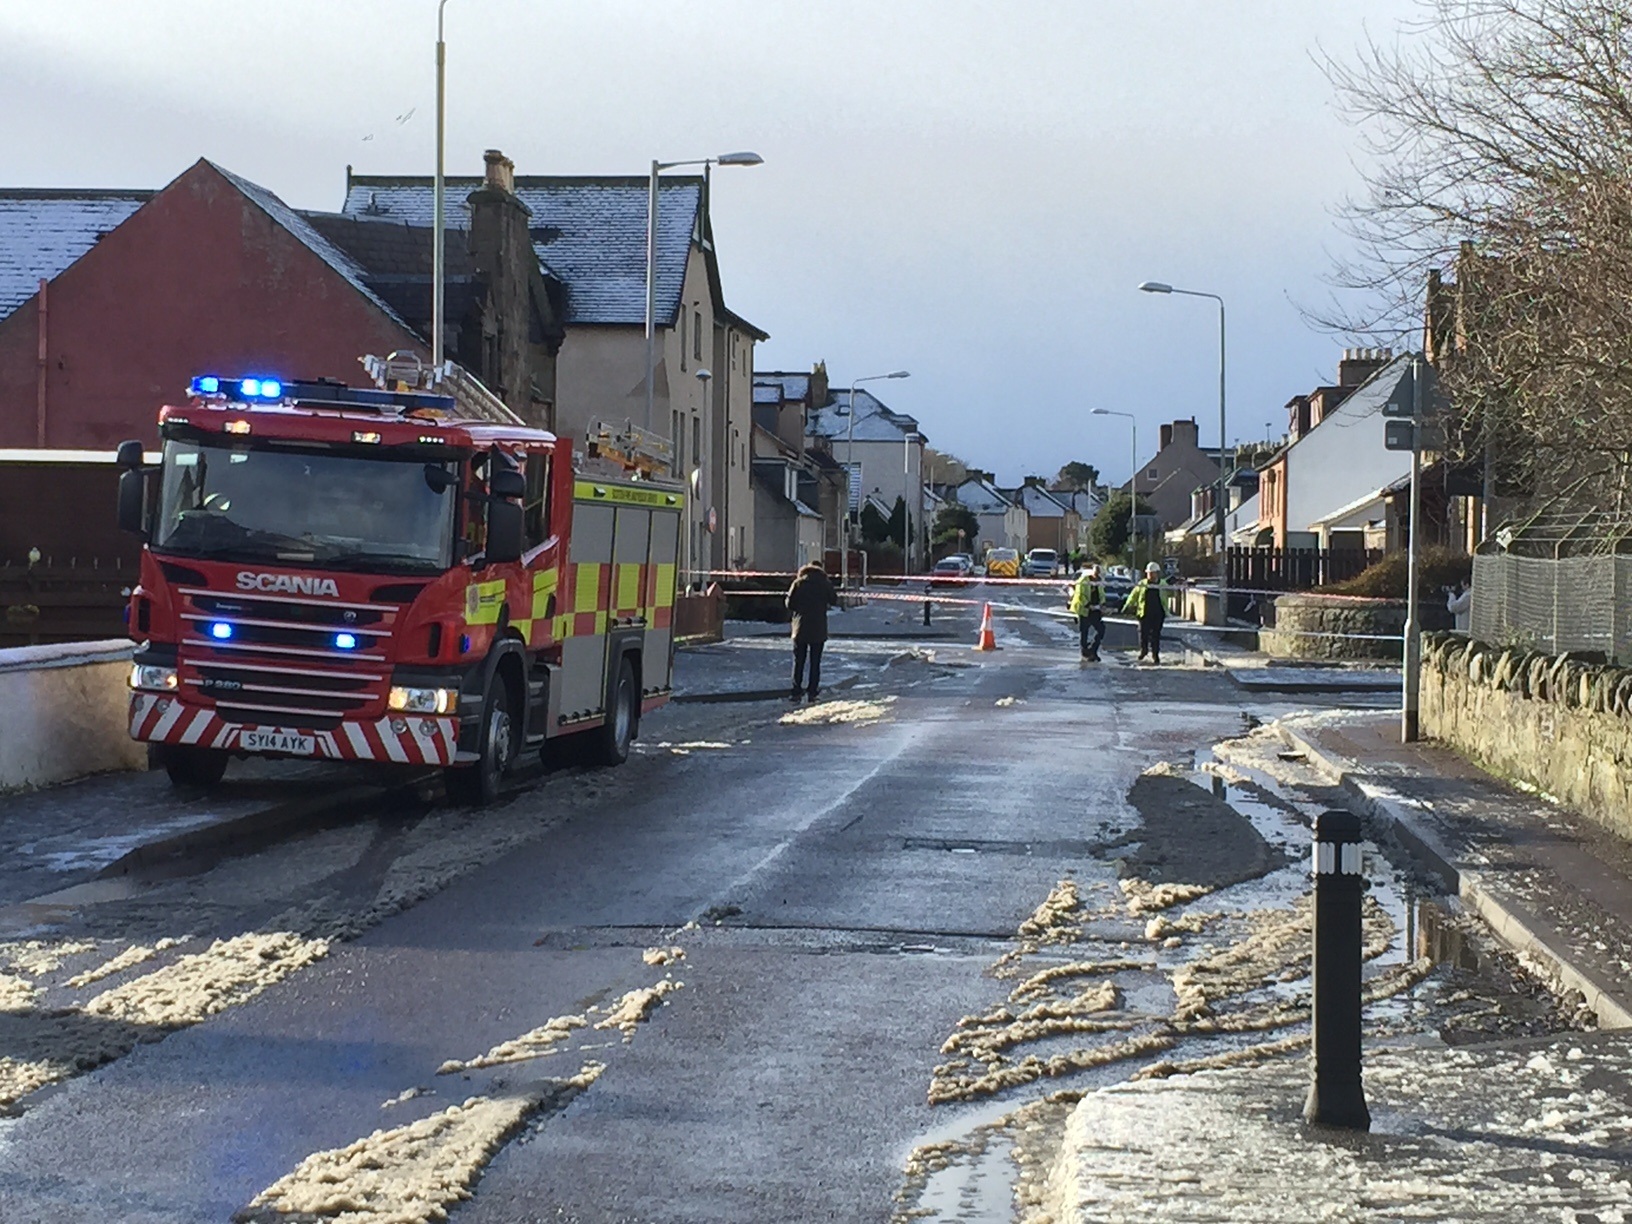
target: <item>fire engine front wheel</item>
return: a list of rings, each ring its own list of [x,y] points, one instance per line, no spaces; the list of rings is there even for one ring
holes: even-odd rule
[[[208,788],[220,782],[228,765],[228,754],[224,751],[177,745],[151,745],[149,762],[165,769],[172,784],[179,787]]]
[[[511,767],[515,746],[515,728],[509,711],[507,693],[502,680],[495,676],[485,701],[478,747],[479,760],[471,765],[444,770],[445,785],[450,798],[461,804],[484,805],[495,802],[500,795],[504,777]]]

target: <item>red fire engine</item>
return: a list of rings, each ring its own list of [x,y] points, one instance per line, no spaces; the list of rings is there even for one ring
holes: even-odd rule
[[[588,459],[574,455],[570,439],[508,423],[459,418],[453,397],[401,389],[352,388],[338,383],[204,376],[192,380],[189,402],[160,411],[161,466],[144,472],[139,442],[121,446],[120,523],[146,540],[128,622],[138,645],[131,674],[130,729],[178,784],[211,785],[235,753],[444,767],[448,790],[460,801],[490,802],[517,756],[566,735],[602,763],[623,762],[644,713],[668,700],[672,673],[672,627],[683,489],[657,479],[662,449],[637,430],[601,434]]]

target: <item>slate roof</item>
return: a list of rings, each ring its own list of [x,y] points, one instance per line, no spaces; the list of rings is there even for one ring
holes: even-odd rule
[[[1050,496],[1065,503],[1078,512],[1085,519],[1093,517],[1103,505],[1106,499],[1087,490],[1050,490]]]
[[[982,479],[971,478],[947,490],[948,497],[978,514],[1004,513],[1013,503],[992,484]]]
[[[760,399],[761,392],[788,400],[806,400],[810,394],[811,373],[761,372],[755,371],[754,378],[755,402],[777,402],[777,399]]]
[[[1340,429],[1344,427],[1344,422],[1372,416],[1380,412],[1410,369],[1411,354],[1401,354],[1375,372],[1344,399],[1316,425],[1292,441],[1275,455],[1275,459],[1294,450],[1308,438],[1325,428]]]
[[[37,291],[39,279],[54,279],[94,246],[100,238],[123,222],[156,193],[149,190],[89,190],[13,189],[0,191],[0,320],[8,316]]]
[[[1047,518],[1063,518],[1067,510],[1067,506],[1047,491],[1035,485],[1026,485],[1021,487],[1011,499],[1017,501],[1031,516]]]
[[[327,264],[361,294],[372,302],[398,324],[413,330],[403,317],[367,284],[365,271],[358,262],[318,232],[306,218],[289,207],[272,192],[233,173],[212,162],[210,165],[276,222]]]
[[[387,304],[419,334],[429,338],[431,327],[433,229],[384,219],[354,217],[333,213],[301,212],[301,216],[329,243],[358,263],[365,285]],[[476,282],[465,231],[447,230],[444,245],[444,265],[446,274],[444,319],[451,329],[466,317],[472,302],[483,291]]]
[[[916,420],[911,416],[890,410],[875,396],[863,389],[856,388],[856,416],[853,436],[855,441],[901,441],[905,435],[920,431]],[[850,388],[834,392],[833,402],[809,412],[805,431],[811,436],[843,439],[851,437],[849,411]]]
[[[540,263],[567,286],[567,322],[581,324],[644,324],[645,311],[646,240],[649,179],[644,176],[583,177],[516,176],[515,193],[531,211],[529,226]],[[702,202],[702,178],[695,176],[667,176],[660,178],[656,314],[660,324],[671,326],[678,310],[686,265]],[[351,216],[383,218],[429,228],[434,210],[432,179],[414,176],[351,176],[342,212]],[[479,176],[446,179],[446,223],[462,230],[469,226],[468,195],[484,183]]]

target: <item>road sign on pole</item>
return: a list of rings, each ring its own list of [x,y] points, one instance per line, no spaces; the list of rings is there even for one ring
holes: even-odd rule
[[[1430,419],[1440,415],[1444,405],[1444,399],[1437,386],[1437,379],[1431,366],[1419,360],[1413,360],[1412,364],[1401,377],[1381,410],[1383,416],[1393,418],[1407,418]],[[1390,449],[1410,449],[1407,447],[1390,447]]]

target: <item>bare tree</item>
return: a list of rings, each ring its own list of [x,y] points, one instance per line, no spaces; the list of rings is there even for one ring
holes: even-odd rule
[[[1626,505],[1632,468],[1632,0],[1423,0],[1422,15],[1387,46],[1372,42],[1352,62],[1325,61],[1347,117],[1363,130],[1365,191],[1340,211],[1355,253],[1335,267],[1334,283],[1362,308],[1334,309],[1323,321],[1355,334],[1396,341],[1423,325],[1426,293],[1426,345],[1452,398],[1448,449],[1454,459],[1496,456],[1503,482],[1536,495],[1574,495]]]

